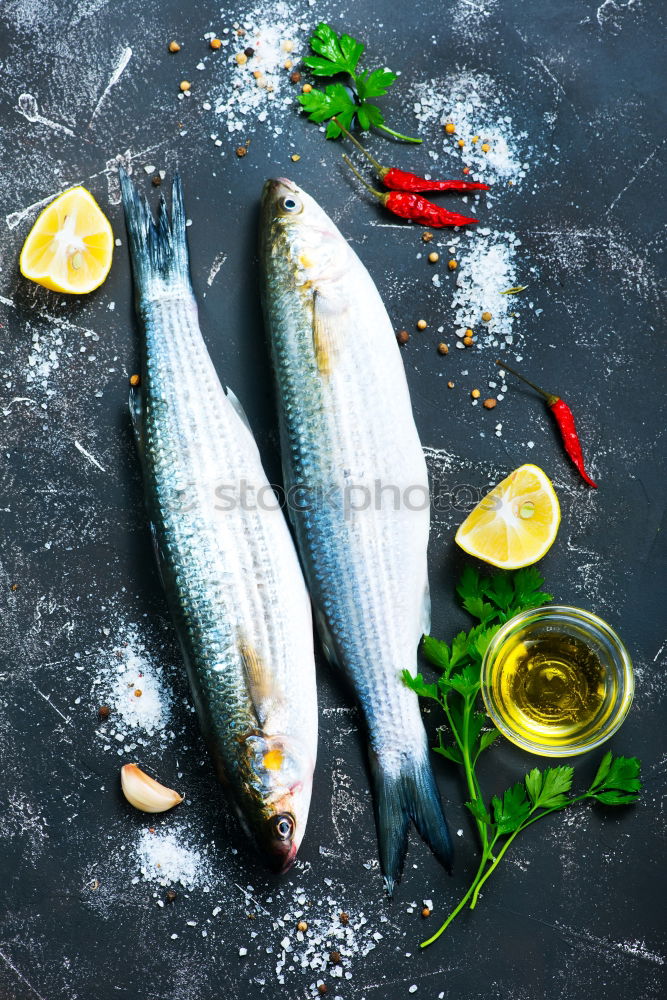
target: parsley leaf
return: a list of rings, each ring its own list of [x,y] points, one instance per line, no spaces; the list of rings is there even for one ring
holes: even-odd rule
[[[635,757],[627,758],[622,756],[614,758],[609,751],[603,759],[596,775],[588,791],[588,796],[608,805],[617,805],[630,804],[636,800],[641,789],[640,772],[640,761]]]
[[[422,947],[432,943],[466,905],[475,908],[482,887],[501,861],[514,839],[535,822],[553,813],[591,799],[607,805],[624,805],[636,801],[640,790],[640,763],[637,758],[615,757],[610,751],[603,757],[590,787],[580,795],[571,794],[574,775],[573,767],[533,768],[523,779],[485,803],[476,769],[480,754],[490,747],[500,734],[495,728],[485,729],[489,719],[479,708],[481,662],[491,640],[503,623],[521,610],[540,607],[554,598],[542,590],[543,578],[533,566],[515,572],[484,576],[474,567],[466,567],[456,589],[462,605],[476,621],[468,632],[460,631],[449,644],[430,636],[424,636],[422,647],[423,656],[440,671],[436,684],[427,683],[422,676],[404,672],[405,683],[420,695],[437,700],[443,709],[454,740],[449,744],[445,743],[442,730],[438,730],[438,744],[434,749],[440,756],[462,767],[468,792],[467,807],[474,819],[479,835],[482,856],[477,874],[467,892],[440,928]]]
[[[346,33],[339,35],[329,25],[323,22],[318,25],[310,39],[310,46],[314,54],[304,58],[303,63],[317,77],[333,77],[346,73],[349,88],[340,83],[331,84],[322,91],[313,88],[309,93],[299,95],[298,100],[310,119],[318,123],[329,121],[326,132],[327,138],[336,138],[342,134],[342,129],[331,119],[336,118],[348,132],[355,118],[361,130],[366,131],[373,127],[378,128],[397,138],[420,144],[422,140],[403,135],[386,126],[382,111],[369,99],[384,96],[399,76],[388,68],[381,68],[371,71],[358,71],[359,61],[365,49],[364,44]]]

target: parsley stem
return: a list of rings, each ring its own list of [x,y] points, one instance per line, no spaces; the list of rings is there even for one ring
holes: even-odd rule
[[[470,756],[469,739],[469,726],[471,713],[474,706],[476,695],[472,698],[466,697],[463,715],[464,721],[463,737],[461,749],[469,792],[472,801],[477,802],[482,800],[481,791]],[[483,851],[488,849],[488,837],[486,825],[483,821],[475,817]]]
[[[508,838],[503,846],[488,869],[479,880],[475,888],[470,908],[474,909],[477,903],[480,890],[482,886],[495,869],[518,834],[538,820],[554,812],[563,810],[569,806],[576,804],[590,797],[588,792],[570,799],[564,804],[545,809],[535,815],[532,815],[538,807],[533,807],[529,816]],[[491,849],[495,843],[495,838],[491,845]]]
[[[411,143],[420,144],[424,141],[420,138],[409,137],[393,130],[387,126],[378,124],[375,127],[384,131],[396,138]]]
[[[481,860],[476,874],[474,879],[465,895],[447,917],[445,921],[432,937],[427,940],[420,943],[420,948],[425,948],[436,941],[465,906],[474,890],[478,880],[488,860],[488,855],[485,851]]]

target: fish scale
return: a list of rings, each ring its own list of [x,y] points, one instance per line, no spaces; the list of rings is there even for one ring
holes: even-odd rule
[[[265,184],[261,226],[262,296],[275,370],[286,488],[309,487],[319,500],[308,509],[297,503],[290,513],[323,644],[329,658],[344,670],[354,687],[367,724],[381,867],[390,893],[402,870],[410,819],[443,864],[450,865],[451,843],[430,766],[427,742],[416,695],[401,682],[403,668],[416,673],[417,646],[430,620],[426,556],[429,530],[428,483],[425,461],[414,422],[404,370],[390,321],[370,276],[332,222],[312,198],[292,182],[282,178]],[[371,503],[364,511],[336,506],[324,498],[332,485],[344,496],[349,487],[370,487]],[[388,494],[377,510],[373,500],[376,482],[399,490],[399,506],[395,511]],[[421,490],[422,509],[410,510],[410,488]]]
[[[251,430],[234,396],[222,388],[202,338],[189,277],[182,196],[178,179],[174,181],[171,223],[162,201],[156,223],[124,174],[121,179],[142,335],[142,386],[131,402],[142,463],[146,500],[168,600],[183,652],[201,726],[220,776],[245,827],[272,866],[284,870],[293,862],[306,825],[316,753],[317,713],[310,604],[294,546],[281,509],[240,502],[242,483],[272,495]]]

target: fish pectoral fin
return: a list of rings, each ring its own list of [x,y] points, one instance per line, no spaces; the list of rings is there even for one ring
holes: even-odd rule
[[[248,430],[252,433],[251,427],[248,418],[242,405],[238,398],[231,388],[227,385],[226,390],[226,395],[240,419]]]
[[[140,454],[143,458],[143,442],[144,438],[143,421],[143,410],[141,392],[139,388],[132,386],[129,393],[129,407],[135,439]]]
[[[321,375],[330,375],[333,370],[342,351],[342,332],[345,328],[344,318],[348,311],[346,305],[324,295],[316,289],[313,295],[313,342],[316,364]]]
[[[271,712],[282,699],[282,695],[276,686],[275,681],[269,669],[255,647],[246,641],[241,640],[238,645],[243,665],[247,688],[260,728],[264,727]]]

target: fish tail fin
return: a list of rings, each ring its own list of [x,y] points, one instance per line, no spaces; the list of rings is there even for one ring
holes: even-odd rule
[[[181,179],[177,172],[174,176],[172,187],[171,216],[168,211],[164,196],[160,197],[156,223],[145,196],[139,194],[125,171],[121,167],[119,173],[122,198],[136,290],[139,296],[145,293],[149,285],[156,280],[163,282],[178,282],[190,290],[189,260],[186,236],[186,220]]]
[[[374,801],[379,844],[380,862],[387,892],[391,897],[395,886],[400,879],[407,850],[410,821],[414,822],[419,834],[445,868],[451,872],[452,844],[435,781],[427,755],[418,757],[405,762],[398,773],[383,767],[381,760],[375,756],[372,766],[375,789]]]

